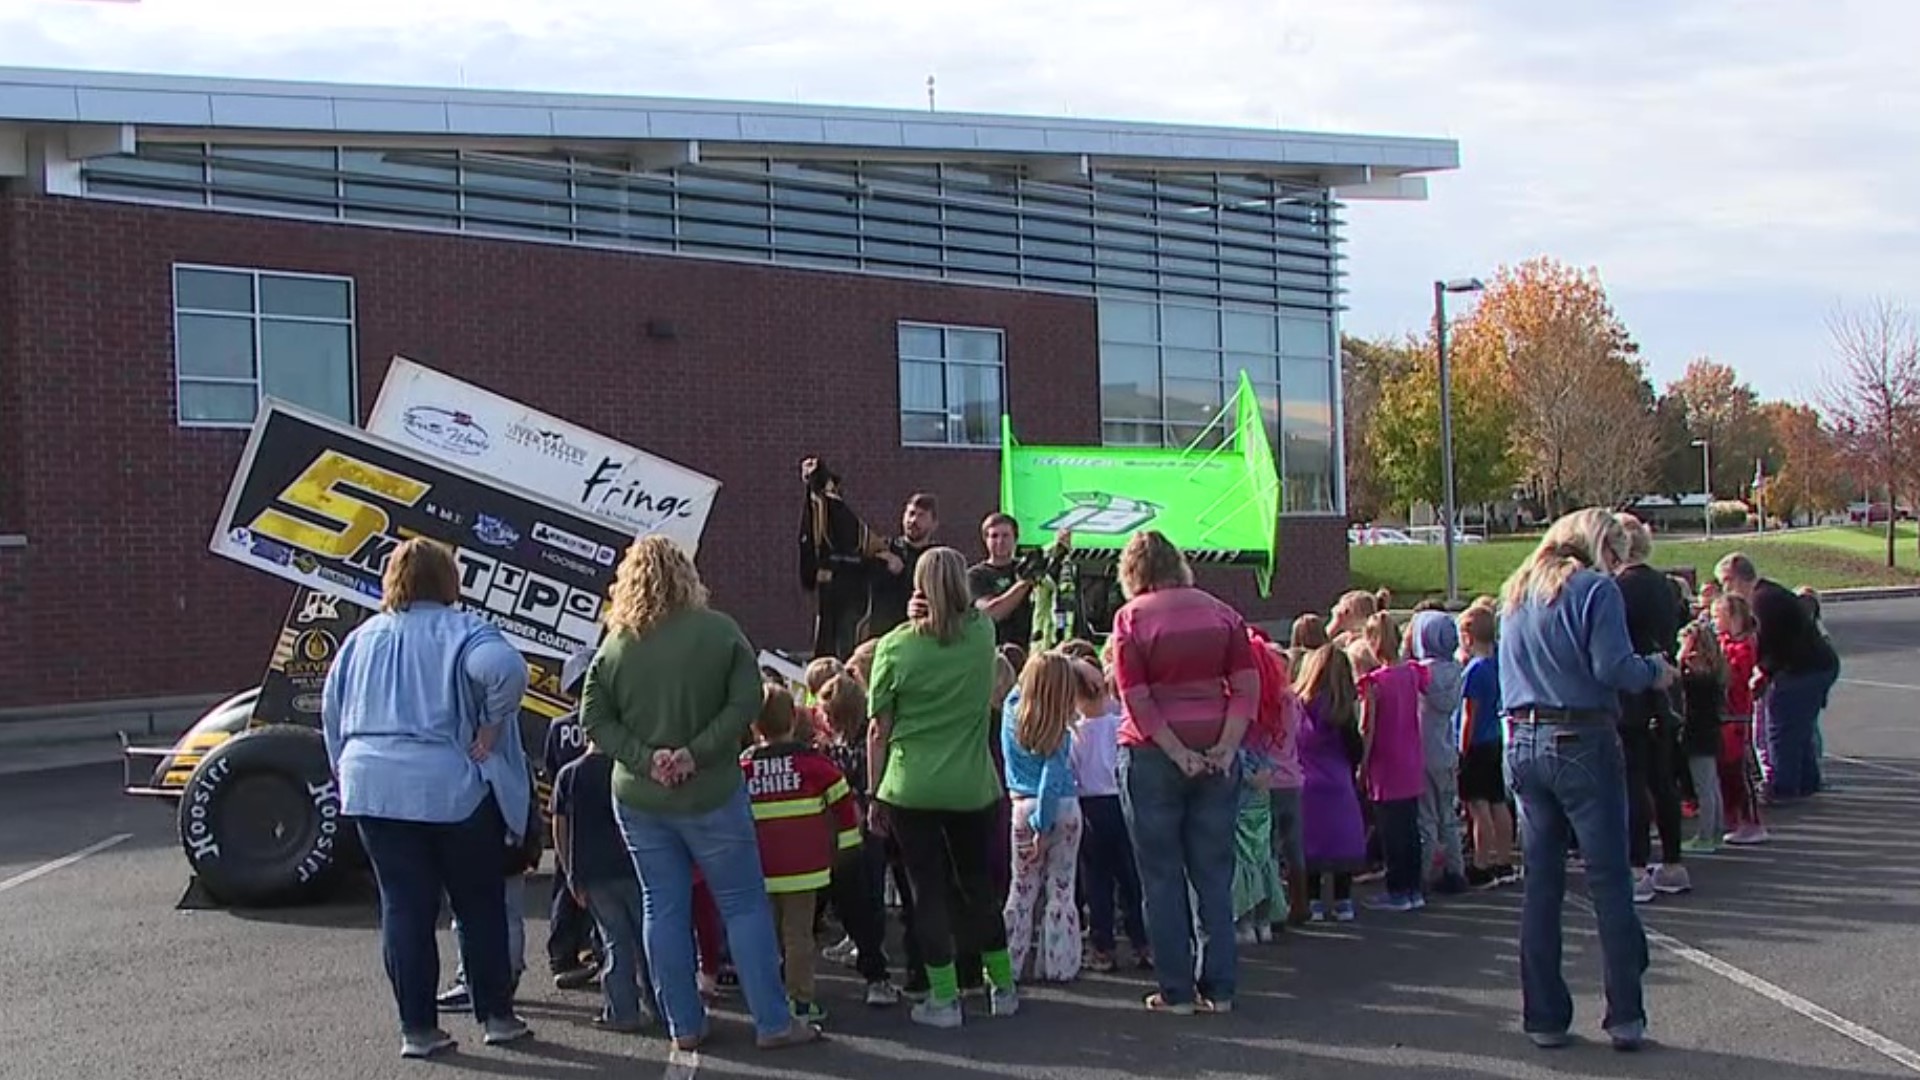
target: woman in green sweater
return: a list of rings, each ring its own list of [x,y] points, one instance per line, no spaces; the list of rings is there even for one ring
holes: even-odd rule
[[[698,865],[720,910],[737,972],[762,1049],[774,1049],[818,1040],[820,1030],[794,1018],[785,993],[770,901],[766,894],[754,822],[738,761],[742,739],[761,704],[761,682],[755,655],[734,620],[706,607],[707,594],[688,555],[663,536],[636,539],[618,569],[606,619],[609,632],[588,670],[581,694],[581,719],[587,737],[614,760],[615,812],[642,884],[645,905],[644,938],[655,985],[675,1048],[695,1050],[707,1036],[708,1018],[697,988],[691,913],[693,870]]]
[[[990,988],[992,1015],[1011,1016],[1018,1007],[1005,927],[989,861],[1002,787],[989,750],[995,668],[995,634],[992,622],[974,606],[968,586],[966,562],[957,550],[941,547],[926,552],[916,565],[909,622],[892,630],[879,642],[872,670],[868,746],[872,828],[892,834],[900,849],[914,901],[914,931],[927,967],[929,999],[912,1010],[914,1022],[952,1029],[962,1024],[954,961],[956,939],[980,950]]]

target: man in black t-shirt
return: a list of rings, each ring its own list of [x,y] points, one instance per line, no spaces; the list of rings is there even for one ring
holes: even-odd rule
[[[879,638],[908,619],[908,603],[914,590],[913,576],[920,557],[934,546],[933,538],[938,522],[938,505],[934,495],[917,492],[908,499],[902,514],[901,534],[887,541],[884,554],[869,561],[868,571],[871,596],[870,609],[864,637]]]
[[[982,537],[986,550],[986,559],[970,568],[968,575],[969,588],[977,607],[994,620],[998,645],[1016,644],[1024,648],[1031,639],[1033,614],[1032,593],[1033,583],[1020,577],[1015,556],[1019,535],[1018,523],[1009,515],[995,512],[982,523]]]

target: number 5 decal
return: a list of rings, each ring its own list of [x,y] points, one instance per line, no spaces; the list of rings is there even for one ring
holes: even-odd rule
[[[250,526],[253,532],[325,558],[344,560],[353,555],[369,538],[387,530],[390,518],[383,509],[349,492],[346,488],[357,488],[409,507],[425,496],[432,486],[407,476],[374,466],[330,449],[321,454],[279,494],[278,502],[312,513],[338,527],[315,524],[272,507],[261,512]]]

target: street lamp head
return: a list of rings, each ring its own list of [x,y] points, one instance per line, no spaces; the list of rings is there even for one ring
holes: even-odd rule
[[[1702,438],[1697,438],[1691,441],[1691,446],[1701,448],[1709,447],[1709,440]]]
[[[1485,287],[1483,282],[1477,278],[1461,278],[1442,282],[1442,288],[1448,293],[1473,293],[1483,291]]]

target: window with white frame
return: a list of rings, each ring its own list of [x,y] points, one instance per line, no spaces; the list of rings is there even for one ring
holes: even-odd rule
[[[1001,442],[1001,419],[1004,412],[1004,333],[998,329],[901,322],[898,327],[902,444],[995,447]]]
[[[349,423],[356,423],[353,282],[350,278],[209,266],[177,265],[174,269],[177,417],[182,426],[247,426],[254,421],[261,397],[270,396]]]

